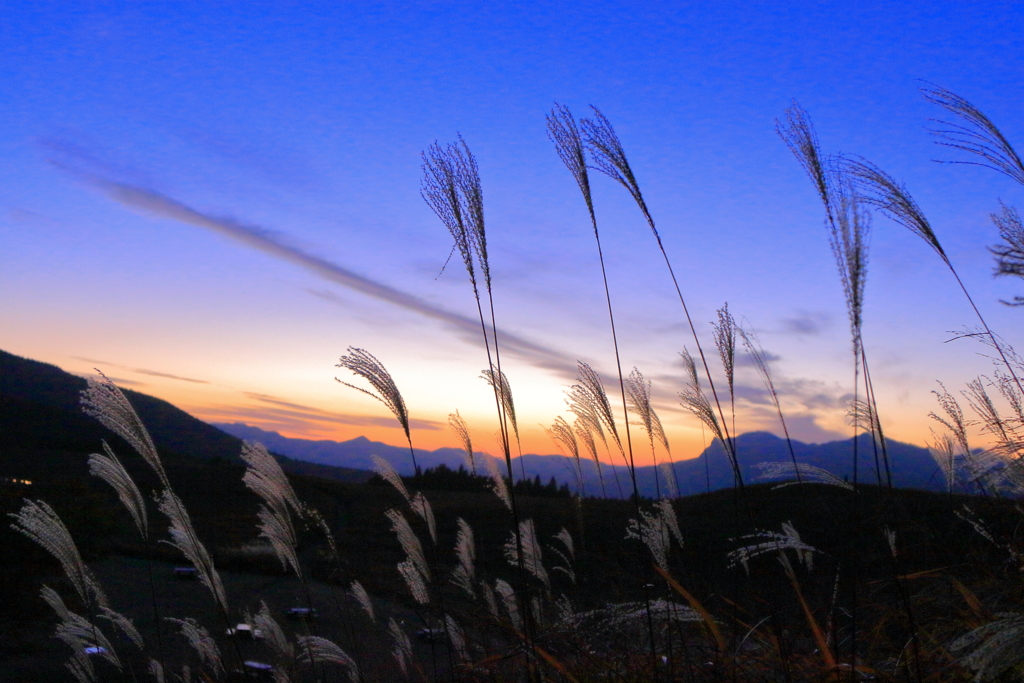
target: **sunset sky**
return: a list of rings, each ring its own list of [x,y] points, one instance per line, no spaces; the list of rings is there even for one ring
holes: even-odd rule
[[[921,205],[992,327],[1012,343],[1022,341],[1024,312],[998,303],[1024,292],[1024,281],[993,278],[990,247],[999,237],[988,216],[1003,202],[1024,207],[1024,188],[985,168],[933,163],[966,158],[933,143],[928,119],[943,116],[917,90],[927,81],[970,99],[1024,149],[1024,5],[1018,2],[744,3],[281,3],[4,3],[0,16],[0,348],[84,375],[98,368],[124,386],[163,398],[207,421],[247,423],[294,437],[345,440],[359,435],[398,444],[404,437],[385,407],[333,380],[352,378],[334,365],[349,346],[366,348],[389,368],[410,407],[416,446],[456,446],[446,415],[459,409],[481,450],[495,451],[493,399],[479,376],[487,361],[478,335],[464,321],[477,315],[469,284],[457,256],[442,273],[452,240],[420,196],[420,151],[461,134],[479,161],[487,216],[498,326],[509,343],[504,356],[528,452],[555,452],[540,427],[565,412],[564,394],[581,359],[611,378],[614,364],[594,240],[580,194],[545,133],[544,115],[559,101],[581,118],[597,105],[618,130],[708,347],[715,310],[724,304],[756,329],[770,355],[794,436],[815,443],[850,436],[843,409],[852,389],[849,331],[841,289],[814,189],[773,127],[794,98],[811,114],[825,151],[863,155],[903,181]],[[872,230],[864,332],[885,427],[893,438],[924,444],[938,380],[954,391],[993,366],[975,341],[947,341],[977,321],[946,268],[918,237],[878,215]],[[651,381],[676,459],[694,457],[702,448],[702,428],[679,407],[681,349],[694,346],[651,233],[623,188],[594,173],[595,194],[626,371],[636,365]],[[778,428],[756,375],[746,363],[737,378],[739,431]]]

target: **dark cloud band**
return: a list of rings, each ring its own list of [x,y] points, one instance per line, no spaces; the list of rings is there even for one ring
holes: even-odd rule
[[[184,223],[208,229],[231,238],[249,247],[301,267],[324,279],[439,321],[454,329],[465,339],[475,344],[481,344],[480,321],[438,307],[420,298],[363,276],[332,262],[286,244],[270,231],[258,226],[248,225],[230,218],[219,217],[200,212],[168,196],[148,189],[87,174],[86,179],[114,200],[128,207]],[[566,377],[575,377],[575,361],[562,353],[499,329],[498,337],[503,351],[516,356],[538,367],[554,371]]]

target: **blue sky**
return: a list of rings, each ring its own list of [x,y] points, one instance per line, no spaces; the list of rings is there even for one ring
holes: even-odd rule
[[[684,293],[704,331],[723,302],[756,327],[769,350],[798,436],[819,442],[845,433],[841,402],[853,387],[844,306],[816,196],[773,125],[794,97],[812,114],[825,151],[862,154],[901,179],[923,207],[993,327],[1013,343],[1024,315],[997,302],[1021,292],[1016,281],[991,279],[992,210],[1021,201],[1021,187],[988,170],[932,162],[962,157],[934,145],[925,128],[939,112],[917,93],[926,80],[970,98],[1022,146],[1022,6],[1012,3],[646,3],[576,3],[570,6],[528,3],[177,3],[6,3],[0,23],[0,348],[84,373],[96,366],[132,387],[166,398],[205,419],[246,421],[298,437],[401,439],[382,407],[334,382],[336,358],[350,345],[369,349],[393,371],[421,428],[413,436],[426,447],[453,444],[445,416],[459,408],[485,450],[493,442],[482,348],[448,319],[382,298],[378,285],[419,298],[428,309],[472,317],[476,311],[462,270],[453,266],[438,276],[451,247],[448,235],[419,196],[421,150],[461,133],[478,158],[483,179],[499,326],[561,359],[511,356],[507,367],[532,451],[552,452],[539,427],[562,413],[574,359],[613,371],[595,251],[581,198],[545,135],[544,116],[556,100],[583,117],[596,104],[617,128],[679,274]],[[865,333],[888,433],[920,444],[926,438],[935,379],[955,388],[992,367],[969,342],[945,343],[951,330],[975,323],[947,271],[921,241],[880,216],[873,226]],[[694,456],[702,444],[699,425],[678,408],[678,353],[689,340],[651,235],[622,189],[599,177],[594,186],[627,368],[637,365],[651,380],[677,457]],[[752,372],[744,369],[740,424],[774,429]]]

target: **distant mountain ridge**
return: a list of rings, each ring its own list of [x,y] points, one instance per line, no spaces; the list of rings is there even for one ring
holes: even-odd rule
[[[57,367],[0,351],[0,477],[39,477],[45,460],[52,476],[84,476],[85,462],[79,455],[97,451],[101,439],[117,438],[81,410],[79,396],[87,381]],[[403,475],[414,472],[407,448],[374,442],[362,437],[343,442],[293,439],[243,424],[207,424],[163,400],[134,391],[123,390],[150,431],[160,452],[185,458],[239,460],[242,439],[256,439],[282,457],[282,466],[288,472],[355,482],[368,480],[374,454],[388,460]],[[689,495],[733,486],[733,473],[720,443],[715,442],[697,458],[671,464],[679,495]],[[894,482],[899,487],[941,490],[943,480],[926,449],[890,440],[888,446]],[[740,468],[745,482],[758,482],[757,462],[790,460],[786,442],[767,432],[753,432],[737,437]],[[815,465],[842,477],[851,478],[852,439],[817,445],[793,442],[798,462]],[[551,477],[576,489],[575,464],[565,456],[528,454],[514,460],[515,479],[540,477],[545,484]],[[580,461],[586,495],[629,496],[632,486],[625,466],[601,464],[601,478],[592,460]],[[465,461],[462,449],[442,448],[434,451],[416,450],[416,458],[422,468],[444,464],[455,469]],[[860,481],[867,483],[877,482],[872,437],[863,434],[858,442]],[[651,497],[667,492],[664,475],[655,476],[655,467],[638,467],[636,473],[640,494]]]
[[[402,475],[411,475],[413,470],[408,448],[389,445],[360,437],[345,442],[296,439],[240,423],[216,423],[217,428],[240,438],[260,441],[270,449],[295,459],[319,464],[364,469],[372,468],[372,454],[384,458]],[[731,487],[735,478],[721,443],[716,441],[697,458],[673,463],[672,468],[679,495],[689,495]],[[942,490],[943,479],[927,449],[889,439],[887,446],[894,485],[905,488]],[[746,483],[762,483],[757,463],[773,461],[791,462],[786,441],[768,432],[751,432],[737,437],[737,452],[741,473]],[[852,479],[853,439],[822,444],[792,443],[798,463],[817,466],[843,478]],[[554,476],[557,482],[576,486],[575,466],[568,457],[558,455],[527,454],[513,458],[514,478],[539,476],[544,483]],[[582,460],[583,483],[587,495],[602,495],[602,490],[612,498],[631,494],[631,485],[626,466],[601,463],[602,478],[591,460]],[[415,449],[416,459],[422,469],[443,464],[454,469],[466,463],[464,451],[452,447],[433,450]],[[857,441],[859,480],[869,484],[878,482],[874,445],[870,435],[861,435]],[[655,466],[636,468],[638,488],[643,496],[653,496],[665,492],[664,474],[655,475]],[[488,456],[476,454],[477,459]]]

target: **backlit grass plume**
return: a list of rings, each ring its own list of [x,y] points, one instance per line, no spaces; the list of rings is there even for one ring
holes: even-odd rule
[[[977,628],[958,638],[949,645],[949,649],[954,655],[958,655],[960,664],[976,672],[975,681],[987,681],[996,679],[1002,674],[1024,661],[1024,614],[1010,612],[997,615],[997,619]]]
[[[948,493],[952,493],[957,480],[956,459],[956,444],[952,435],[947,433],[937,434],[933,431],[933,440],[928,443],[928,451],[942,472]]]
[[[516,631],[522,631],[523,627],[523,623],[519,608],[519,601],[512,586],[507,582],[502,579],[496,579],[494,589],[500,599],[511,624]]]
[[[412,529],[405,517],[400,511],[393,509],[385,511],[385,515],[391,523],[392,530],[396,535],[408,559],[424,578],[429,581],[431,576],[421,542]]]
[[[291,512],[301,515],[303,509],[291,485],[276,459],[259,442],[245,441],[243,445],[241,457],[247,466],[242,482],[263,500],[258,513],[260,536],[268,540],[285,570],[290,565],[298,577],[302,578],[302,571],[297,555],[298,540],[291,516]]]
[[[522,538],[520,546],[516,534],[512,533],[504,546],[505,557],[512,566],[522,566],[533,576],[542,582],[546,588],[550,588],[550,580],[546,570],[543,565],[543,561],[541,548],[532,518],[520,522],[518,538]],[[521,558],[518,551],[521,546],[522,553]]]
[[[348,592],[352,597],[372,621],[376,621],[376,617],[374,607],[371,598],[366,590],[359,581],[353,581]]]
[[[727,556],[731,567],[741,564],[749,573],[749,561],[758,556],[768,553],[777,553],[781,554],[785,551],[790,550],[794,552],[798,560],[811,570],[813,563],[813,555],[819,551],[802,540],[800,535],[791,522],[783,522],[781,532],[763,530],[742,537],[742,539],[757,542],[730,551]]]
[[[457,411],[448,415],[448,423],[451,428],[459,438],[466,455],[467,461],[473,474],[477,473],[472,443],[467,424]]]
[[[443,147],[436,143],[432,145],[423,153],[421,195],[449,231],[461,256],[469,278],[477,307],[491,377],[502,377],[493,302],[491,274],[488,253],[481,184],[477,162],[465,141],[460,137],[458,142]],[[508,449],[507,417],[502,399],[501,383],[492,383],[496,401],[507,465],[511,478],[511,459]],[[490,328],[485,320],[477,272],[482,275],[489,302]]]
[[[665,572],[669,571],[668,560],[673,536],[681,546],[683,542],[674,509],[669,501],[664,499],[655,508],[653,512],[641,509],[639,513],[639,518],[632,518],[627,521],[626,538],[641,540],[648,549],[655,563]]]
[[[575,432],[563,417],[557,416],[550,428],[543,429],[563,454],[571,458],[573,465],[573,473],[577,483],[578,495],[584,495],[584,478],[580,458],[580,451]]]
[[[671,449],[661,421],[653,407],[651,395],[652,386],[650,382],[646,380],[640,371],[635,367],[626,380],[627,399],[630,411],[634,413],[639,419],[639,423],[648,435],[652,458],[658,469],[662,469],[667,489],[666,493],[672,493],[676,489],[671,467]],[[656,439],[666,451],[667,461],[662,463],[658,462],[655,446]],[[655,477],[656,493],[658,498],[662,496],[657,477]]]
[[[398,491],[407,502],[411,501],[411,497],[401,477],[388,461],[380,456],[374,454],[370,456],[373,463],[373,471]]]
[[[122,664],[109,640],[97,626],[85,617],[70,610],[58,593],[48,586],[44,585],[40,592],[41,597],[53,610],[60,620],[53,635],[71,648],[72,654],[65,666],[80,683],[85,683],[97,680],[95,668],[86,648],[97,648],[96,653],[118,669],[122,669]]]
[[[679,395],[681,405],[688,410],[710,429],[712,433],[722,445],[730,462],[736,485],[742,487],[743,483],[738,464],[732,446],[732,441],[723,429],[717,414],[710,401],[700,384],[700,379],[695,360],[688,350],[684,348],[680,355],[686,375],[683,388]]]
[[[944,415],[934,412],[928,413],[930,417],[945,427],[947,431],[946,435],[953,440],[957,447],[967,472],[967,479],[983,493],[987,493],[990,468],[986,467],[971,447],[968,434],[969,422],[956,398],[939,381],[940,391],[932,391]]]
[[[594,437],[594,433],[589,426],[588,421],[584,420],[578,416],[574,419],[573,426],[573,430],[578,442],[586,451],[590,456],[594,463],[598,476],[603,498],[607,498],[607,494],[604,482],[602,470]]]
[[[60,562],[65,575],[72,584],[83,603],[103,606],[107,605],[106,596],[85,564],[77,547],[67,528],[54,510],[44,501],[25,500],[21,509],[17,512],[9,515],[16,521],[10,527],[26,536],[44,549]]]
[[[825,484],[853,491],[853,487],[841,478],[824,469],[806,463],[764,462],[756,465],[761,471],[758,479],[779,479],[791,476],[797,478],[796,482],[786,482],[773,487],[777,489],[794,484],[805,483],[814,483]]]
[[[341,666],[345,671],[351,683],[359,683],[360,679],[358,667],[353,659],[335,643],[325,638],[317,636],[306,635],[297,637],[296,641],[299,648],[299,654],[297,658],[297,664],[313,668],[318,664],[330,664]]]
[[[1003,243],[990,248],[991,252],[996,256],[996,266],[995,275],[1000,276],[1010,275],[1024,278],[1024,225],[1018,212],[1015,208],[1001,205],[1001,211],[997,214],[991,214],[992,221],[999,230]],[[1012,302],[1002,301],[1006,305],[1020,306],[1024,305],[1024,297],[1016,296]]]
[[[412,661],[412,648],[410,640],[394,618],[390,618],[388,624],[388,631],[393,643],[392,650],[392,655],[396,661],[403,675],[409,676],[409,667]]]
[[[576,181],[586,204],[594,234],[602,277],[621,397],[628,449],[632,459],[632,448],[629,424],[625,379],[622,367],[613,307],[601,239],[595,212],[589,178],[586,149],[581,131],[568,107],[556,105],[547,118],[549,139],[555,144],[557,153]],[[603,492],[604,485],[598,465]],[[598,433],[603,441],[603,433],[598,429]],[[592,434],[587,438],[592,441]],[[596,462],[596,448],[594,457]]]
[[[258,629],[262,634],[263,639],[267,644],[280,664],[290,665],[294,658],[294,646],[288,641],[282,628],[277,620],[272,615],[270,610],[265,601],[261,601],[260,611],[252,617],[251,622],[254,629]]]
[[[419,471],[412,444],[407,406],[391,375],[380,361],[370,353],[361,348],[349,347],[347,355],[341,356],[336,367],[341,367],[366,380],[370,384],[371,390],[362,388],[336,378],[338,382],[372,397],[384,404],[392,413],[401,425],[407,439],[414,470]]]
[[[87,377],[87,388],[82,392],[81,401],[84,412],[98,421],[127,442],[150,466],[157,474],[165,487],[169,486],[166,474],[156,448],[148,431],[134,409],[119,388],[102,373],[98,371],[100,378]]]
[[[944,88],[933,86],[920,89],[923,95],[929,102],[941,107],[958,118],[961,123],[936,121],[939,127],[930,130],[938,139],[938,144],[967,152],[981,158],[982,161],[958,161],[946,162],[984,166],[997,171],[1024,185],[1024,164],[1012,145],[995,124],[979,109],[964,98]]]
[[[197,570],[201,582],[209,589],[226,620],[228,612],[227,598],[219,574],[207,549],[197,538],[190,517],[178,497],[170,489],[165,489],[157,499],[159,509],[171,522],[169,530],[171,541],[162,541],[179,549]]]
[[[179,626],[181,635],[186,639],[203,664],[217,677],[224,673],[221,655],[219,648],[207,629],[191,618],[180,619],[168,618],[166,620]]]
[[[611,435],[619,454],[629,469],[635,488],[636,488],[634,471],[621,442],[609,401],[600,377],[589,364],[578,360],[578,384],[573,385],[566,391],[568,408],[583,424],[588,429],[600,439],[608,450],[606,432]],[[616,470],[612,469],[620,497],[625,497]]]
[[[463,589],[470,597],[476,597],[475,582],[475,570],[476,552],[472,527],[461,517],[457,519],[458,529],[455,550],[459,564],[455,568],[452,575],[452,583]]]
[[[503,408],[513,428],[515,435],[518,441],[519,434],[515,408],[511,387],[507,377],[504,372],[491,371],[490,369],[484,369],[481,376],[488,384],[498,392]]]
[[[89,466],[90,474],[101,479],[110,485],[115,491],[120,501],[129,512],[142,538],[148,539],[148,518],[144,498],[136,485],[106,441],[102,441],[104,454],[92,453],[89,457]]]
[[[834,194],[832,188],[836,179],[830,161],[822,157],[816,132],[806,111],[794,100],[784,113],[784,119],[776,122],[776,131],[792,152],[811,180],[826,210],[829,222],[833,222]]]
[[[573,566],[575,559],[575,545],[570,532],[564,528],[554,537],[560,543],[561,548],[557,545],[552,544],[547,547],[562,560],[563,564],[553,566],[551,570],[563,573],[572,583],[576,583],[576,575]]]
[[[526,480],[525,464],[522,458],[522,450],[518,424],[511,386],[507,377],[503,371],[484,369],[481,377],[498,393],[504,414],[511,425],[516,440],[518,453],[520,457],[521,475]]]
[[[717,310],[717,322],[713,323],[714,339],[727,380],[730,396],[734,397],[736,351],[737,338],[738,334],[736,321],[728,309],[728,302],[721,308]]]
[[[926,242],[949,267],[950,261],[933,228],[920,207],[909,193],[904,185],[864,158],[847,157],[842,159],[842,170],[854,183],[859,196],[867,203],[879,209],[882,213]]]
[[[418,568],[415,562],[410,559],[406,559],[396,565],[400,574],[403,578],[413,598],[420,604],[429,604],[430,598],[426,583],[426,579]]]
[[[417,492],[410,501],[410,508],[426,523],[431,540],[435,543],[437,542],[437,533],[435,517],[431,506],[428,500],[421,492]]]
[[[492,480],[492,490],[511,512],[513,509],[513,503],[509,487],[504,476],[500,473],[496,460],[489,456],[484,457],[485,466]]]
[[[865,211],[861,202],[887,207],[927,240],[933,233],[916,206],[894,182],[875,188],[878,192],[874,198],[862,195],[872,185],[875,169],[860,162],[824,158],[819,149],[816,133],[806,112],[795,101],[785,113],[785,122],[777,122],[777,131],[813,182],[826,211],[826,226],[832,251],[835,258],[846,303],[850,327],[854,365],[854,405],[859,401],[860,373],[863,368],[868,400],[873,398],[862,337],[864,296],[866,284],[868,256],[867,245],[871,215]],[[859,474],[858,443],[855,430],[859,426],[855,421],[852,464],[854,487],[858,484]],[[945,258],[936,239],[932,246]],[[874,437],[881,439],[880,431]]]
[[[501,448],[509,481],[513,480],[509,427],[511,417],[506,407],[506,399],[511,406],[511,393],[502,369],[487,243],[481,181],[476,159],[460,135],[459,141],[444,148],[435,143],[423,153],[421,195],[450,232],[462,257],[471,283],[487,357],[487,368],[493,390],[499,427]],[[511,511],[518,542],[519,514],[514,491],[509,491],[498,476],[495,491],[500,494]],[[487,296],[490,323],[489,328],[484,312],[476,272],[478,268],[482,274]],[[521,579],[526,570],[520,566]]]
[[[865,188],[871,186],[877,170],[873,166],[847,159],[840,163],[821,154],[816,134],[808,114],[794,101],[785,113],[784,121],[777,121],[776,130],[811,179],[825,208],[830,245],[837,262],[850,319],[855,357],[859,356],[861,338],[863,295],[866,280],[868,217],[861,207],[859,199]],[[945,258],[931,229],[912,200],[908,201],[900,186],[882,174],[887,181],[884,187],[878,185],[875,197],[865,196],[864,201],[885,208],[925,239]],[[858,192],[854,193],[850,180],[855,181]]]
[[[620,453],[625,459],[625,452],[619,434],[611,406],[602,381],[598,373],[587,363],[578,360],[577,384],[571,385],[567,392],[567,401],[570,406],[570,410],[579,416],[587,416],[591,419],[596,418],[601,429],[611,435]]]
[[[846,300],[855,356],[859,355],[862,345],[863,309],[868,257],[867,252],[867,239],[870,228],[870,215],[863,211],[857,202],[856,196],[848,193],[844,193],[837,201],[837,219],[830,231],[830,241],[837,265]]]
[[[1001,343],[989,327],[950,259],[943,249],[934,230],[922,211],[904,186],[872,163],[862,159],[846,158],[843,162],[843,172],[853,180],[858,195],[863,197],[865,202],[877,208],[894,221],[920,237],[933,249],[950,271],[974,311],[976,316],[1023,395],[1024,389]]]

